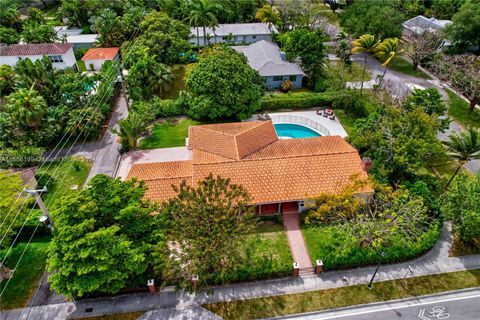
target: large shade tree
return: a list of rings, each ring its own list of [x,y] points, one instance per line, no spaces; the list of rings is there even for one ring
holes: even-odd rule
[[[452,21],[453,23],[446,27],[447,33],[454,43],[456,45],[463,49],[467,49],[469,47],[480,47],[480,0],[467,0],[460,8],[458,12],[452,16]]]
[[[163,265],[166,251],[164,233],[165,224],[163,215],[155,214],[156,207],[142,199],[146,189],[144,184],[133,180],[125,182],[102,175],[97,175],[90,182],[88,187],[80,192],[69,195],[62,199],[56,209],[51,213],[55,228],[49,250],[48,269],[52,274],[49,279],[53,288],[58,292],[70,297],[82,297],[93,294],[104,293],[115,294],[128,285],[132,286],[146,283],[144,276],[153,277],[156,270],[160,271]]]
[[[257,72],[250,67],[247,63],[246,57],[227,47],[218,47],[209,54],[200,60],[197,66],[188,74],[186,84],[191,94],[188,111],[189,115],[197,119],[215,119],[225,117],[235,117],[238,119],[245,119],[251,116],[251,114],[260,108],[260,100],[263,90],[263,81]]]
[[[353,5],[347,6],[340,18],[340,23],[344,30],[355,37],[359,37],[364,34],[370,34],[381,40],[390,37],[397,37],[401,36],[402,30],[402,24],[405,20],[403,14],[394,6],[395,2],[391,1],[355,1]]]
[[[416,70],[421,63],[421,62],[434,56],[437,52],[441,46],[444,41],[441,36],[437,33],[426,31],[419,35],[415,33],[402,38],[405,40],[405,47],[406,55],[411,59],[412,63],[413,70]]]
[[[204,179],[199,181],[197,186],[193,187],[184,182],[174,188],[178,195],[163,205],[163,214],[169,216],[172,222],[171,237],[174,242],[171,257],[172,263],[175,267],[175,273],[182,276],[181,285],[190,287],[190,280],[194,274],[199,278],[197,289],[216,282],[225,282],[236,268],[245,262],[245,257],[241,254],[245,236],[254,230],[255,224],[253,207],[249,205],[251,199],[247,190],[240,185],[233,184],[230,180],[210,175]]]

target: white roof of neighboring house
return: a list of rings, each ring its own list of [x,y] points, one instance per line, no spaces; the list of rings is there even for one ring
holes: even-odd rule
[[[61,37],[65,34],[68,36],[73,35],[77,35],[81,34],[83,30],[81,29],[69,29],[68,26],[56,26],[52,29],[54,29],[59,37]]]
[[[270,31],[268,24],[264,23],[238,23],[236,24],[219,24],[215,29],[215,33],[218,36],[227,36],[231,34],[235,36],[238,35],[267,35],[272,33],[278,33],[278,32],[273,24]],[[191,34],[196,37],[197,33],[197,28],[193,26],[190,30]],[[214,33],[212,28],[206,27],[206,33],[212,35],[214,34]],[[199,37],[203,37],[203,27],[198,27]]]
[[[80,34],[78,35],[71,35],[66,38],[67,43],[73,43],[71,44],[80,43],[95,43],[97,39],[100,36],[97,34]]]
[[[294,75],[305,75],[305,74],[296,63],[289,62],[282,59],[282,54],[279,47],[275,44],[265,40],[263,40],[247,46],[233,46],[232,48],[238,52],[242,53],[247,57],[249,65],[254,69],[258,71],[261,76],[271,76]]]
[[[413,18],[406,21],[402,24],[404,28],[406,28],[418,34],[421,34],[426,31],[434,32],[438,30],[442,29],[449,24],[453,22],[449,20],[438,20],[434,18],[427,18],[421,15]]]

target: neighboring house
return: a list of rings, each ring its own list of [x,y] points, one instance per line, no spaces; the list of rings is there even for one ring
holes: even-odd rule
[[[419,15],[402,23],[403,28],[403,36],[406,37],[417,35],[422,35],[425,31],[436,33],[442,30],[448,25],[453,22],[449,20],[438,20],[434,18],[427,18],[421,15]],[[446,47],[451,45],[449,41],[445,39],[442,46]]]
[[[113,47],[111,48],[93,48],[89,49],[81,59],[85,64],[87,70],[96,71],[100,71],[101,67],[105,61],[115,61],[119,59],[119,47]]]
[[[292,63],[286,60],[285,55],[276,44],[265,40],[263,40],[247,46],[233,46],[232,48],[238,52],[242,53],[247,57],[249,65],[254,69],[258,71],[261,76],[265,79],[265,84],[268,89],[278,89],[284,80],[289,80],[293,83],[293,88],[300,88],[302,85],[302,80],[305,74],[296,63]]]
[[[43,56],[47,56],[52,62],[54,68],[59,69],[72,68],[76,69],[76,61],[72,44],[60,43],[46,43],[44,44],[16,44],[8,46],[0,47],[0,64],[4,64],[14,66],[19,60],[28,58],[33,61],[40,60]]]
[[[352,176],[367,178],[366,168],[357,151],[340,136],[327,136],[299,139],[279,139],[271,121],[246,122],[190,126],[189,130],[188,147],[190,151],[190,159],[177,161],[133,164],[126,179],[137,178],[145,181],[148,188],[145,194],[145,198],[159,202],[165,201],[177,195],[171,186],[178,185],[184,181],[191,186],[211,174],[231,179],[232,183],[243,185],[252,197],[251,204],[256,206],[258,214],[274,214],[283,212],[302,211],[306,201],[323,193],[340,193],[351,181]],[[370,185],[366,187],[358,193],[364,195],[372,192]]]
[[[274,26],[269,27],[269,25],[265,23],[239,23],[237,24],[220,24],[213,29],[211,28],[206,28],[205,31],[207,39],[203,33],[203,27],[198,27],[198,37],[200,46],[205,46],[209,44],[220,43],[243,44],[248,44],[263,40],[271,40],[271,33],[279,33]],[[197,45],[197,28],[193,26],[190,30],[191,36],[189,42],[193,45]]]
[[[66,26],[59,26],[53,28],[57,33],[60,42],[64,41],[67,43],[73,44],[73,49],[76,50],[82,48],[88,49],[93,47],[99,36],[98,34],[82,34],[83,30],[81,29],[70,29]]]

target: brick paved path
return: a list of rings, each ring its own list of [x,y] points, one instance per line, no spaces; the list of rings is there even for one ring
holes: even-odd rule
[[[292,255],[294,261],[298,263],[301,269],[310,268],[308,269],[313,270],[310,257],[300,228],[300,214],[297,212],[293,213],[283,214],[283,223],[285,227],[288,241]]]

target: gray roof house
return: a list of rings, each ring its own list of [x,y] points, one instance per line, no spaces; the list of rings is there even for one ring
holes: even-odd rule
[[[302,85],[302,80],[305,74],[298,65],[298,64],[287,61],[284,54],[276,44],[266,40],[262,40],[247,46],[233,46],[232,48],[246,56],[249,64],[253,69],[258,71],[259,73],[265,80],[266,85],[268,89],[278,89],[283,81],[289,79],[292,83],[294,88],[300,88]]]
[[[444,28],[453,22],[449,20],[440,20],[433,18],[427,18],[421,15],[419,15],[402,23],[403,28],[403,36],[408,38],[409,36],[420,35],[427,31],[432,33],[436,33]],[[439,49],[440,50],[444,49],[452,44],[446,39],[445,39]]]
[[[238,23],[236,24],[220,24],[214,28],[206,28],[205,33],[209,39],[206,39],[202,27],[197,28],[193,26],[190,30],[191,37],[189,41],[193,45],[198,45],[203,46],[215,43],[224,43],[229,41],[234,44],[248,44],[263,40],[271,40],[271,33],[278,33],[277,29],[272,25],[270,26],[265,23]],[[197,30],[198,32],[198,40],[197,37]]]

